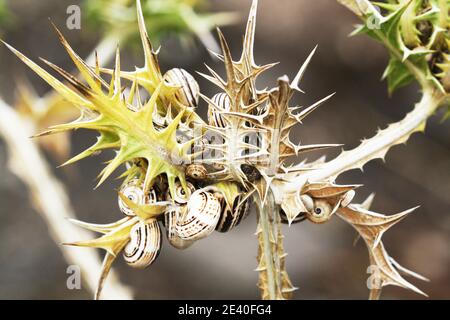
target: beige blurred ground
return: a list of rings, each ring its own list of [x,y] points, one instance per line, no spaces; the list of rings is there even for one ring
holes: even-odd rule
[[[387,58],[383,48],[364,37],[347,38],[356,19],[332,0],[261,0],[257,24],[256,59],[260,63],[280,61],[279,65],[261,79],[259,86],[271,86],[277,77],[286,73],[292,77],[311,49],[318,43],[319,49],[303,82],[307,94],[296,97],[298,104],[305,105],[334,91],[338,94],[327,104],[308,118],[303,127],[296,132],[304,143],[344,143],[347,148],[356,146],[361,138],[372,136],[377,129],[402,118],[420,95],[413,85],[388,98],[385,85],[380,80]],[[406,146],[397,147],[389,153],[386,165],[378,160],[367,165],[363,173],[354,171],[340,178],[340,182],[363,183],[358,196],[361,200],[371,192],[376,192],[374,210],[390,214],[418,205],[422,207],[389,232],[384,239],[389,252],[400,263],[430,278],[430,283],[415,283],[434,299],[449,299],[450,293],[450,122],[440,123],[440,117],[434,117],[429,123],[426,135],[415,135]],[[156,264],[143,271],[130,269],[121,261],[116,264],[121,280],[135,288],[137,299],[258,299],[256,266],[255,216],[251,216],[237,229],[227,234],[216,234],[184,251],[178,251],[165,244]],[[0,141],[0,298],[13,299],[64,299],[91,298],[85,290],[66,290],[66,264],[56,244],[50,238],[45,224],[30,205],[24,185],[6,169],[5,147]],[[285,228],[288,270],[295,285],[300,288],[295,295],[295,299],[365,299],[368,294],[366,283],[367,252],[362,242],[352,247],[355,231],[336,218],[326,225],[318,226],[307,223]],[[78,1],[39,0],[8,1],[18,17],[14,29],[6,32],[5,39],[33,59],[41,56],[68,69],[72,68],[46,18],[50,16],[57,25],[64,26],[66,7]],[[91,222],[110,222],[120,217],[116,202],[117,181],[112,180],[93,192],[94,180],[108,154],[83,161],[67,170],[53,170],[67,186],[78,217]],[[13,102],[14,74],[27,74],[41,94],[50,89],[4,48],[0,46],[0,92],[7,101]],[[218,67],[202,49],[181,50],[172,40],[160,50],[163,68],[178,66],[191,71],[205,71],[203,61]],[[242,14],[241,24],[224,30],[237,56],[240,49],[242,34],[250,0],[214,0],[213,10],[234,10]],[[81,31],[62,30],[82,57],[88,54],[99,38],[83,27]],[[91,132],[77,132],[73,138],[73,153],[80,151],[95,140]],[[387,287],[382,296],[386,299],[417,299],[421,297],[399,288]],[[140,56],[125,60],[133,54],[123,52],[124,65],[129,68],[135,64],[141,64]],[[200,79],[201,88],[209,95],[214,94],[214,88]]]

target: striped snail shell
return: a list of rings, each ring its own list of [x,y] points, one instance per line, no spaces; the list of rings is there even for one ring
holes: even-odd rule
[[[156,190],[152,187],[146,194],[144,191],[143,184],[137,179],[132,179],[122,186],[120,190],[121,193],[130,200],[139,205],[149,204],[150,203],[154,203],[158,201],[158,196]],[[120,197],[118,199],[118,204],[120,209],[125,215],[130,216],[135,216],[135,214],[132,210],[128,205],[124,203]]]
[[[223,203],[224,199],[222,202],[223,209],[218,223],[217,222],[216,230],[220,232],[227,232],[235,227],[249,215],[250,209],[249,211],[250,204],[248,199],[242,202],[241,196],[235,197],[235,199],[231,209]]]
[[[205,237],[211,234],[214,230],[220,217],[221,209],[220,201],[213,193],[200,189],[192,194],[187,204],[185,214],[176,222],[176,231],[180,238],[187,240],[197,240]]]
[[[176,204],[183,205],[187,204],[192,194],[196,189],[192,183],[186,181],[187,185],[187,191],[182,187],[181,183],[177,182],[175,188],[175,193],[173,197],[173,200]],[[168,200],[172,200],[172,196],[168,193],[167,198]]]
[[[191,240],[185,240],[180,238],[176,230],[176,224],[181,214],[181,207],[172,208],[165,212],[164,217],[164,225],[166,229],[166,235],[169,242],[172,246],[178,249],[185,249],[192,245],[195,242]]]
[[[315,200],[314,203],[314,207],[312,211],[308,212],[306,216],[308,220],[309,220],[314,223],[320,224],[325,222],[329,220],[333,212],[333,209],[331,205],[325,200],[319,199],[321,200]]]
[[[201,164],[191,164],[187,166],[185,172],[187,176],[193,179],[198,180],[204,180],[207,178],[208,172],[206,168]]]
[[[231,102],[230,98],[227,93],[218,93],[211,98],[212,102],[217,106],[209,105],[208,108],[208,121],[210,125],[217,127],[225,128],[227,125],[226,121],[220,113],[217,107],[224,111],[229,111],[231,108]]]
[[[167,71],[164,77],[167,84],[171,86],[180,87],[180,89],[175,93],[175,97],[184,105],[194,108],[198,107],[200,89],[198,84],[194,77],[185,70],[180,68],[174,68]]]
[[[161,231],[158,223],[155,219],[146,223],[140,222],[133,226],[130,232],[130,242],[124,247],[123,257],[127,264],[135,268],[144,268],[150,265],[157,257],[160,251],[161,245]]]

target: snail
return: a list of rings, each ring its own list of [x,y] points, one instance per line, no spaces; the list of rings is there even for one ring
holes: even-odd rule
[[[130,200],[139,205],[154,203],[158,201],[158,195],[155,188],[150,189],[147,194],[144,191],[142,182],[137,179],[132,179],[126,183],[121,187],[120,192],[121,193]],[[119,196],[118,201],[120,210],[127,216],[136,216],[132,209],[128,207],[128,205],[124,203]]]
[[[306,214],[307,219],[314,223],[320,224],[325,222],[328,221],[333,213],[333,209],[332,206],[325,200],[321,199],[319,200],[315,200],[314,203],[314,208]]]
[[[187,166],[185,172],[187,176],[193,179],[198,180],[204,180],[207,178],[208,172],[206,168],[201,164],[191,164]]]
[[[158,223],[155,219],[145,223],[144,222],[140,222],[133,226],[130,232],[130,242],[124,247],[123,257],[127,264],[135,268],[144,268],[150,265],[157,257],[160,251],[161,245],[161,231]]]
[[[201,239],[211,234],[215,229],[220,217],[221,211],[221,207],[220,200],[212,193],[204,189],[200,189],[191,194],[184,213],[176,223],[176,231],[180,238],[184,240],[196,240]]]
[[[195,108],[198,106],[200,89],[198,84],[194,77],[185,70],[180,68],[174,68],[167,71],[164,77],[167,84],[174,87],[180,87],[180,89],[176,91],[175,96],[179,102],[188,107]]]
[[[223,203],[225,201],[222,201],[222,205],[223,209],[218,223],[217,222],[216,231],[223,232],[227,232],[235,227],[249,215],[250,209],[249,211],[250,204],[248,199],[243,201],[242,201],[241,195],[236,197],[232,206],[232,208],[230,208]]]
[[[177,182],[175,188],[175,193],[173,197],[173,200],[176,204],[181,205],[186,205],[191,196],[194,191],[196,190],[193,184],[189,182],[185,182],[187,183],[187,190],[185,190],[181,184],[181,183]],[[168,200],[172,200],[172,198],[170,194],[168,194],[167,197]]]
[[[185,249],[192,245],[195,242],[191,240],[185,240],[179,237],[176,231],[176,223],[180,217],[181,211],[181,207],[173,207],[166,211],[164,215],[164,225],[166,229],[166,235],[169,242],[172,246],[178,249]]]
[[[231,107],[231,103],[230,98],[226,93],[218,93],[211,98],[211,101],[216,105],[214,106],[210,104],[208,107],[208,121],[210,125],[217,127],[226,128],[227,124],[225,120],[220,113],[221,110],[225,111],[229,111]]]

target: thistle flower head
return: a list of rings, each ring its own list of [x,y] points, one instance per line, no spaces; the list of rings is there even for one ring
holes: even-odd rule
[[[349,5],[365,22],[357,28],[353,34],[366,34],[385,45],[390,53],[389,63],[382,77],[387,80],[389,93],[393,93],[397,89],[402,87],[416,80],[420,83],[422,87],[435,88],[447,95],[450,89],[450,61],[449,50],[450,40],[448,30],[450,25],[449,6],[448,1],[434,0],[416,0],[406,1],[400,0],[385,2],[373,2],[366,0],[359,1],[346,1],[345,5]]]

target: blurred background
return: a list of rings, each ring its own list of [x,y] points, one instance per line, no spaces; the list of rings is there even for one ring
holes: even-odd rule
[[[260,64],[278,61],[282,62],[260,79],[259,87],[273,86],[277,77],[286,74],[292,78],[305,58],[317,43],[319,48],[301,85],[307,94],[294,97],[296,103],[306,106],[332,92],[337,92],[336,96],[308,118],[294,134],[305,143],[344,143],[346,149],[356,147],[361,139],[370,137],[380,128],[403,117],[421,97],[415,85],[401,89],[389,98],[386,86],[380,79],[387,62],[385,49],[364,36],[348,38],[357,20],[347,9],[330,0],[260,0],[256,34],[256,62]],[[404,266],[430,278],[429,284],[411,280],[433,299],[450,299],[450,122],[441,123],[442,113],[429,120],[425,135],[415,134],[406,145],[396,147],[387,155],[386,162],[374,161],[364,167],[364,173],[355,170],[341,177],[338,182],[365,184],[359,189],[357,200],[362,201],[372,192],[377,193],[372,210],[386,214],[393,214],[418,205],[422,206],[383,236],[385,245],[391,256]],[[121,281],[134,290],[137,299],[258,299],[256,264],[256,218],[254,214],[228,234],[215,234],[180,252],[164,242],[160,256],[152,266],[144,270],[132,270],[119,258],[114,264]],[[86,290],[67,290],[66,285],[66,263],[57,244],[50,237],[46,224],[31,205],[26,188],[20,180],[8,170],[6,148],[0,138],[0,299],[91,299],[91,294]],[[317,226],[307,222],[284,228],[287,268],[292,281],[299,288],[294,299],[365,299],[369,296],[366,285],[368,260],[367,249],[362,241],[352,245],[357,232],[336,217],[326,224]],[[13,0],[5,2],[14,17],[0,28],[1,37],[35,61],[41,56],[70,71],[72,65],[50,25],[48,17],[59,27],[81,57],[87,56],[96,45],[101,35],[100,28],[82,22],[81,30],[66,29],[67,7],[80,1],[66,0]],[[61,163],[49,155],[48,159],[55,174],[65,185],[78,218],[84,221],[103,223],[115,221],[122,217],[116,202],[119,181],[111,179],[94,192],[95,178],[110,154],[106,153],[83,161],[64,169],[55,168]],[[204,62],[223,73],[221,64],[213,60],[198,40],[185,45],[170,34],[161,39],[160,61],[163,71],[177,66],[188,70],[205,72]],[[0,45],[0,96],[10,104],[14,104],[16,78],[26,77],[41,96],[50,88],[4,47]],[[237,59],[251,0],[210,0],[207,11],[237,11],[238,23],[222,28]],[[122,68],[129,70],[144,63],[141,51],[129,46],[122,46]],[[72,154],[77,154],[95,141],[95,133],[80,131],[71,136]],[[422,299],[422,297],[400,288],[386,287],[383,292],[382,299]],[[217,88],[196,75],[204,94],[212,96]],[[206,103],[202,102],[199,110],[205,115]],[[91,249],[74,249],[80,254]],[[338,154],[334,151],[329,151],[328,158]],[[311,153],[310,160],[321,155]]]

